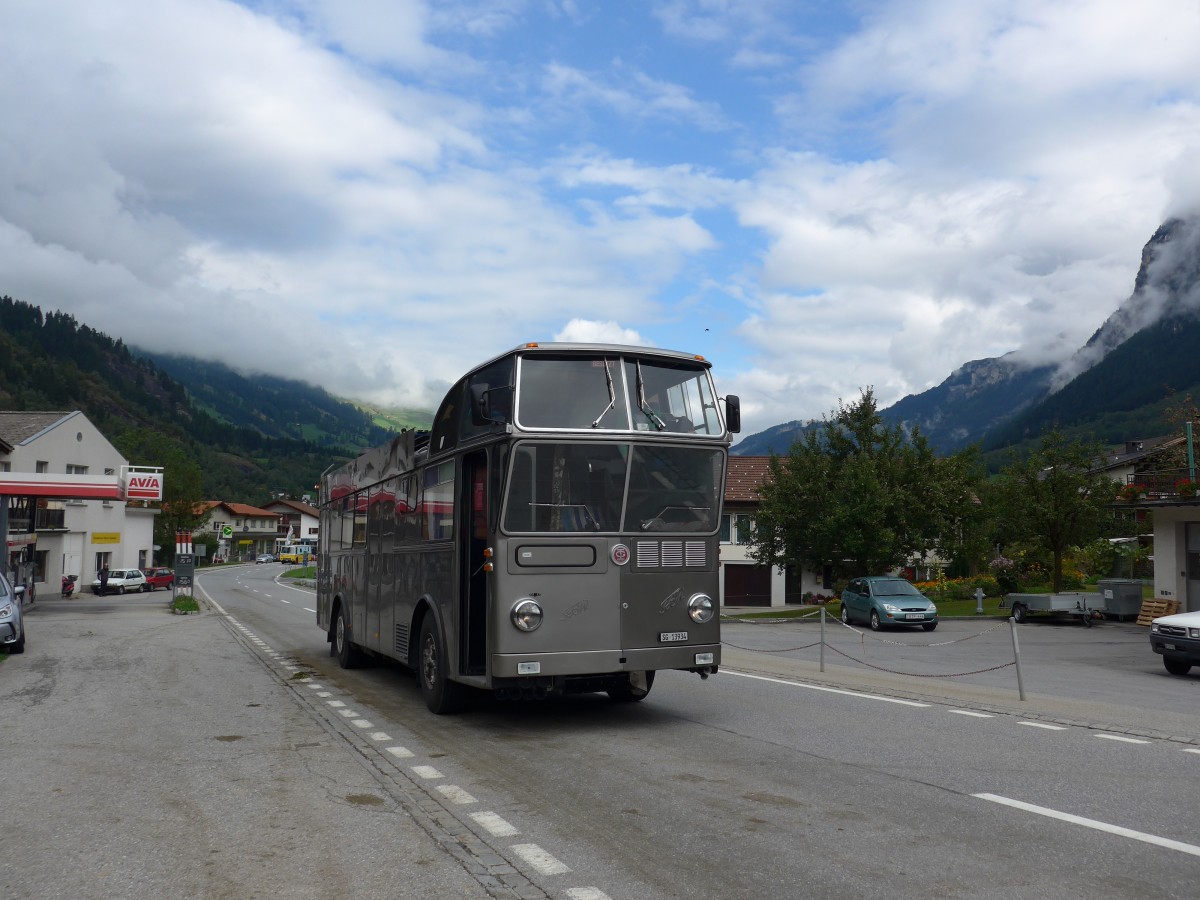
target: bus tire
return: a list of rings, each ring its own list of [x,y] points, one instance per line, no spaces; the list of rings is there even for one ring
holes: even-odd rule
[[[649,693],[653,685],[655,673],[652,669],[644,672],[645,682],[644,686],[635,687],[633,683],[632,678],[617,688],[610,688],[607,692],[612,700],[620,702],[635,702],[643,700]]]
[[[359,649],[352,641],[352,634],[346,620],[343,607],[339,606],[336,614],[332,633],[333,637],[331,649],[338,660],[340,666],[345,669],[351,669],[357,667],[362,659]]]
[[[465,687],[448,679],[448,662],[441,634],[432,615],[425,615],[420,632],[418,666],[417,673],[423,698],[429,710],[439,716],[460,710],[465,700]]]

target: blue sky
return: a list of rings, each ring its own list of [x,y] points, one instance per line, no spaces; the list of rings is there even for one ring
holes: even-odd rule
[[[475,364],[525,340],[619,340],[702,353],[713,361],[720,391],[742,396],[746,432],[821,415],[870,385],[883,405],[938,384],[965,361],[1015,352],[1029,361],[1066,360],[1130,294],[1143,244],[1167,216],[1197,212],[1200,189],[1200,3],[1176,0],[819,2],[708,0],[343,0],[12,2],[0,9],[0,292],[76,318],[135,345],[219,359],[239,368],[310,380],[343,397],[431,409],[449,382]]]

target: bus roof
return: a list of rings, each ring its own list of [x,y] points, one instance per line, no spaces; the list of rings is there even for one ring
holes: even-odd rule
[[[597,343],[555,342],[536,341],[521,344],[469,369],[467,375],[486,367],[499,360],[515,355],[556,354],[571,353],[588,354],[601,353],[617,355],[642,356],[653,356],[697,363],[706,368],[711,368],[711,363],[702,356],[685,352],[645,346]]]

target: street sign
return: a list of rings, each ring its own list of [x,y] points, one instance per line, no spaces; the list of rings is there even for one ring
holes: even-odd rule
[[[231,526],[226,525],[222,529],[222,537],[227,539],[233,537],[233,530]]]

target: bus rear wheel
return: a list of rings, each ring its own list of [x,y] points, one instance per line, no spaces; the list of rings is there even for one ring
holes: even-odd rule
[[[343,669],[351,669],[359,666],[361,655],[359,650],[352,640],[352,635],[344,614],[344,608],[338,607],[334,622],[332,648],[333,654],[337,656],[339,664]]]
[[[627,682],[616,688],[610,688],[607,692],[612,700],[622,702],[636,702],[645,698],[651,690],[654,680],[655,673],[652,669],[645,672],[637,672],[631,673]]]
[[[460,684],[449,680],[447,658],[440,632],[432,615],[427,615],[422,623],[419,644],[418,677],[423,698],[430,712],[441,715],[459,711],[465,700],[465,688]]]

